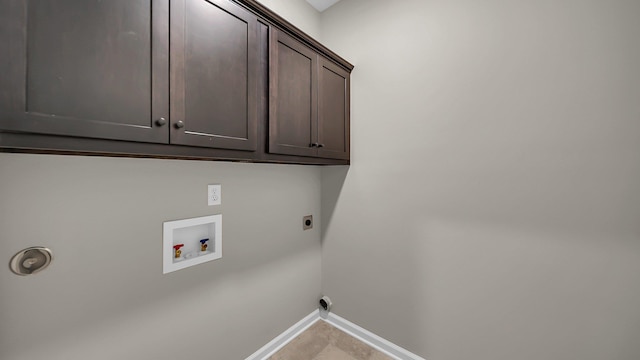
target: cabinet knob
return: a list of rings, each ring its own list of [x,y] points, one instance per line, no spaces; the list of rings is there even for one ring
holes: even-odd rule
[[[184,123],[183,121],[179,121],[175,123],[175,127],[179,129],[184,127]]]
[[[314,147],[318,147],[319,144],[317,143],[311,143],[309,146],[313,148]]]
[[[326,145],[322,144],[317,144],[317,147],[320,148],[324,147]]]
[[[166,119],[162,117],[158,119],[155,122],[157,126],[164,126],[166,123]]]

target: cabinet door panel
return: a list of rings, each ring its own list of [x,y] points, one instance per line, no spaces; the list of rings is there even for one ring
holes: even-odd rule
[[[349,140],[350,118],[349,98],[350,90],[350,77],[349,73],[326,59],[322,58],[320,60],[318,111],[318,142],[323,146],[318,149],[318,157],[341,159],[349,159],[350,151],[350,138]]]
[[[257,73],[258,59],[257,18],[253,15],[226,0],[193,0],[172,2],[172,41],[172,78],[174,82],[171,101],[173,105],[172,121],[174,125],[171,136],[171,143],[209,147],[246,150],[256,150],[257,136]],[[185,125],[181,128],[174,127],[179,120]]]
[[[168,115],[168,0],[117,0],[98,2],[89,2],[81,0],[1,0],[0,5],[3,11],[0,20],[2,26],[0,51],[5,59],[0,61],[0,127],[5,130],[112,139],[153,142],[168,142],[168,127],[155,126],[154,120]]]
[[[290,37],[275,29],[272,28],[270,76],[270,86],[271,90],[269,128],[269,153],[308,156],[314,156],[317,150],[309,146],[316,137],[317,127],[317,54]]]

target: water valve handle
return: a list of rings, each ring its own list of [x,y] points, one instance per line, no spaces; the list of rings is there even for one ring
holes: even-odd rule
[[[200,240],[201,246],[201,251],[203,252],[207,251],[208,246],[207,242],[210,240],[207,238],[205,239]]]
[[[185,245],[183,244],[177,244],[173,246],[174,252],[174,256],[176,259],[180,258],[182,251],[179,249]]]

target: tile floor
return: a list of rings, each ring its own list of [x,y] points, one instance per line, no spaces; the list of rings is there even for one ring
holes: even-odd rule
[[[321,320],[319,320],[267,360],[393,360],[393,359],[338,329]]]

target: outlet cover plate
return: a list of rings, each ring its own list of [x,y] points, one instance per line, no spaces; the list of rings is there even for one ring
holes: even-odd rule
[[[208,186],[208,205],[211,206],[217,205],[221,205],[221,184],[211,184],[209,185]]]

